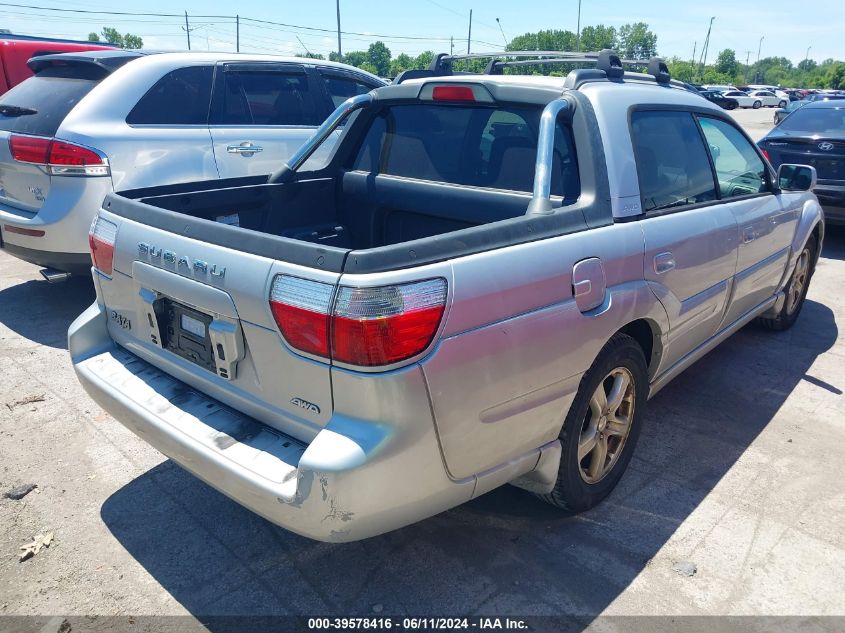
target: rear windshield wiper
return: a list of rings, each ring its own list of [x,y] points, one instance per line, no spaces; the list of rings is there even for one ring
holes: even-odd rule
[[[17,116],[26,115],[37,114],[37,110],[31,108],[12,105],[6,104],[0,104],[0,114],[8,116]]]

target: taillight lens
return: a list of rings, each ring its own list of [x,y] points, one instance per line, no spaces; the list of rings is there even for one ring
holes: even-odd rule
[[[40,164],[46,165],[48,162],[50,147],[52,140],[44,138],[18,135],[13,134],[9,138],[10,151],[14,160],[21,162]]]
[[[347,364],[372,367],[392,364],[412,357],[424,351],[434,338],[444,313],[447,290],[446,281],[442,278],[391,286],[357,288],[341,286],[335,295],[334,286],[280,274],[274,281],[269,303],[275,320],[287,343],[298,350]]]
[[[357,288],[343,287],[339,289],[332,320],[332,359],[345,363],[364,366],[388,365],[417,355],[429,345],[437,330],[445,308],[446,282],[441,278],[409,284],[370,288]]]
[[[117,225],[101,218],[97,217],[92,224],[89,234],[89,245],[93,264],[96,269],[105,274],[110,276],[113,271],[114,246],[116,238],[117,229]]]
[[[762,154],[763,154],[767,161],[771,162],[771,160],[768,151],[765,149],[761,149]]]
[[[281,274],[274,279],[270,299],[270,306],[275,320],[284,338],[293,348],[319,356],[329,358],[329,314],[334,291],[333,285],[310,281]]]
[[[56,139],[13,134],[9,137],[10,152],[16,161],[41,165],[45,166],[52,175],[72,175],[105,176],[111,174],[106,160],[98,153],[92,149]]]

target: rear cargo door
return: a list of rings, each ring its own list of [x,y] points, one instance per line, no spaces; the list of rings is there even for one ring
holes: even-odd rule
[[[9,141],[11,134],[27,137],[53,137],[65,117],[100,81],[103,75],[99,73],[93,73],[87,67],[50,67],[0,96],[0,204],[14,209],[35,213],[40,209],[49,194],[51,179],[45,167],[27,162],[26,148],[22,146],[18,153],[18,160],[13,156]]]
[[[328,114],[323,90],[311,71],[301,64],[256,62],[252,63],[223,63],[217,66],[210,126],[215,158],[221,178],[227,178],[267,174],[279,169],[313,132]]]

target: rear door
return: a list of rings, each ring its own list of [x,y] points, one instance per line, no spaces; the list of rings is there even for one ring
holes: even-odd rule
[[[723,323],[728,325],[773,295],[784,273],[800,209],[797,201],[800,196],[775,196],[769,172],[761,156],[744,134],[731,121],[699,115],[698,120],[708,145],[718,182],[718,193],[724,204],[733,214],[739,229],[739,240],[737,270],[730,306]]]
[[[328,106],[319,79],[302,64],[282,63],[252,62],[248,63],[222,63],[218,65],[215,83],[210,127],[216,161],[221,178],[268,174],[280,168],[313,132],[328,114]]]
[[[637,165],[644,219],[640,223],[645,239],[644,276],[666,309],[670,323],[669,339],[658,373],[669,368],[716,333],[725,312],[736,267],[738,226],[731,210],[719,203],[716,186],[704,142],[692,113],[687,111],[639,110],[631,114],[631,129]]]
[[[214,67],[210,65],[193,65],[172,70],[156,81],[130,111],[126,118],[126,125],[113,129],[107,142],[115,190],[121,190],[218,178],[208,126],[208,117]]]

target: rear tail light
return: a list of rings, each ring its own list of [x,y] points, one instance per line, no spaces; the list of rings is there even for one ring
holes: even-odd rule
[[[335,292],[332,285],[281,275],[275,278],[271,292],[270,306],[277,324],[286,341],[296,349],[346,364],[371,367],[389,365],[418,355],[429,346],[439,327],[445,308],[447,284],[442,278],[391,286],[357,288],[342,286]]]
[[[275,278],[271,292],[270,305],[275,320],[282,334],[291,346],[302,351],[323,357],[329,358],[329,314],[335,286],[284,275],[280,275]]]
[[[108,176],[110,172],[107,160],[97,151],[79,145],[56,139],[12,134],[9,139],[10,152],[15,161],[45,166],[52,175],[69,175]]]
[[[771,160],[768,151],[765,149],[761,149],[762,153],[766,159],[767,161],[771,162]]]
[[[114,246],[117,232],[117,225],[101,218],[97,217],[92,224],[89,233],[89,245],[93,264],[95,268],[106,275],[111,276],[113,269]]]

